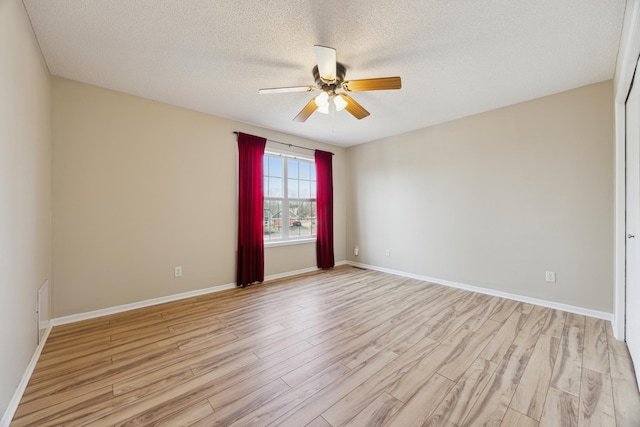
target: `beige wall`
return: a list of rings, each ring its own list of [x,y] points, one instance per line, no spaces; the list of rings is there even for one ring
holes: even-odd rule
[[[612,313],[613,275],[613,83],[608,81],[351,148],[348,152],[352,200],[349,207],[347,250],[349,260],[400,271],[608,312]],[[545,283],[545,270],[557,272],[557,284]],[[353,256],[354,245],[360,245],[360,256]],[[385,257],[387,247],[391,255]]]
[[[345,260],[346,194],[345,150],[268,130],[71,81],[57,78],[53,80],[53,272],[55,287],[53,305],[54,317],[68,315],[235,282],[235,263],[237,223],[237,161],[236,130],[294,144],[330,150],[337,153],[334,159],[336,261]],[[270,275],[316,266],[314,243],[300,245],[266,248],[265,274]],[[183,266],[183,278],[174,278],[174,266]]]
[[[0,273],[0,372],[0,419],[4,413],[36,348],[37,340],[37,328],[35,317],[37,291],[41,284],[50,277],[51,269],[51,172],[50,81],[23,5],[20,0],[0,0]]]

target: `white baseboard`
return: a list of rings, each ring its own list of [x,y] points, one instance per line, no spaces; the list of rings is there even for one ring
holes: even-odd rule
[[[55,318],[52,321],[54,326],[62,325],[95,318],[142,308],[165,303],[221,291],[236,288],[236,283],[230,284],[219,285],[207,288],[161,297],[141,301],[133,303],[125,304],[98,310],[66,316]]]
[[[141,301],[88,312],[55,318],[52,321],[54,326],[62,325],[118,313],[165,303],[221,291],[236,288],[236,283],[220,285],[207,288],[156,298]],[[282,278],[306,273],[318,270],[317,266],[303,269],[265,276],[265,281],[275,280]],[[336,266],[347,264],[347,261],[336,262]]]
[[[265,282],[279,279],[283,278],[302,274],[316,271],[320,270],[316,267],[311,267],[309,268],[301,269],[293,271],[282,273],[274,274],[266,276],[264,280]]]
[[[568,312],[605,320],[609,321],[613,321],[613,314],[596,310],[540,299],[510,293],[476,286],[459,283],[447,280],[424,276],[356,262],[350,261],[346,262],[353,266],[378,271],[428,282],[484,294],[513,300]]]
[[[317,267],[311,267],[309,268],[301,269],[293,271],[265,276],[265,282],[282,278],[298,275],[311,272],[317,271],[321,270]],[[335,266],[347,265],[349,263],[346,261],[340,261],[335,263]]]
[[[18,407],[24,392],[27,386],[42,351],[54,324],[50,321],[43,334],[42,338],[37,346],[31,359],[15,391],[13,396],[0,421],[0,427],[9,427],[9,426]]]

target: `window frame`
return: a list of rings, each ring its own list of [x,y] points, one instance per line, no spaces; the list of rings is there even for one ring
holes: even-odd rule
[[[273,197],[267,195],[268,191],[265,191],[264,198],[265,202],[272,200],[282,202],[281,227],[281,237],[273,239],[267,238],[263,233],[263,241],[265,246],[281,246],[306,243],[315,242],[317,238],[317,176],[315,174],[315,162],[314,158],[296,153],[290,153],[283,150],[269,148],[265,149],[263,158],[269,156],[282,158],[282,189],[283,193],[282,197]],[[314,179],[310,180],[315,186],[316,197],[306,198],[290,198],[288,193],[289,179],[289,160],[297,160],[310,163],[314,171],[313,175]],[[314,218],[316,222],[316,226],[313,228],[314,234],[305,236],[292,236],[289,234],[290,230],[290,212],[289,205],[290,201],[301,202],[311,202],[315,204]],[[264,181],[266,171],[263,175],[263,186],[266,187]],[[264,206],[263,208],[263,217],[264,215]],[[265,222],[263,218],[263,227]]]

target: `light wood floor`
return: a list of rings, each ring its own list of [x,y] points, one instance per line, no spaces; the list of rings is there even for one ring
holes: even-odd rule
[[[117,425],[208,426],[220,425],[327,426],[442,426],[640,426],[640,399],[626,345],[612,338],[609,323],[602,320],[351,267],[330,270],[242,289],[232,290],[54,328],[50,336],[13,421],[14,426],[84,425],[109,426]]]

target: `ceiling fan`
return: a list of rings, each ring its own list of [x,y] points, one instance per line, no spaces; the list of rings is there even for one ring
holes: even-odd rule
[[[345,81],[346,67],[336,60],[336,49],[318,45],[314,45],[317,62],[312,71],[316,84],[311,86],[301,86],[259,89],[260,94],[321,91],[321,93],[310,100],[294,119],[294,121],[305,122],[316,110],[327,115],[330,110],[339,111],[345,109],[359,120],[371,114],[352,98],[348,94],[348,92],[401,89],[401,77],[387,77]]]

